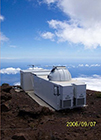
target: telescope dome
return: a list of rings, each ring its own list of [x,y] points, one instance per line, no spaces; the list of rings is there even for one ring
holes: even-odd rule
[[[51,81],[70,81],[71,79],[71,75],[69,71],[67,70],[65,66],[57,66],[53,67],[53,68],[48,76],[48,79]]]

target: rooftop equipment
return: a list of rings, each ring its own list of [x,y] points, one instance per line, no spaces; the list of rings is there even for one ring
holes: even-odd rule
[[[51,71],[42,69],[43,70],[36,70],[38,71],[33,70],[27,71],[28,70],[22,71],[21,72],[21,85],[24,90],[34,90],[34,93],[43,100],[55,109],[58,110],[66,109],[69,108],[82,107],[86,105],[86,87],[85,83],[79,82],[76,80],[72,80],[70,72],[65,68],[67,67],[61,66],[55,66]]]

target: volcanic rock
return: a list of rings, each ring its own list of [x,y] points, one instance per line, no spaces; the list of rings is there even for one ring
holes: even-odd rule
[[[14,134],[16,135],[12,136],[12,139],[15,140],[27,140],[23,134]]]
[[[2,84],[1,91],[10,92],[10,91],[12,88],[13,87],[8,85],[10,84]]]
[[[27,93],[23,92],[16,92],[14,87],[8,92],[2,90],[2,95],[1,92],[1,88],[5,86],[4,85],[0,87],[0,95],[2,98],[2,102],[1,107],[2,111],[0,115],[2,120],[1,123],[2,136],[2,140],[10,140],[8,139],[17,140],[81,140],[79,139],[86,140],[90,140],[88,139],[95,140],[100,140],[101,138],[101,98],[96,98],[96,96],[95,91],[87,90],[86,92],[87,98],[87,107],[82,108],[68,109],[60,111],[56,111],[52,112],[49,108],[43,107],[39,105],[33,99],[29,97]],[[67,122],[78,122],[78,124],[81,122],[86,122],[88,125],[83,127],[81,126],[67,127]],[[93,127],[88,124],[93,123]],[[6,85],[6,87],[8,86],[10,85]]]
[[[10,100],[12,97],[13,96],[9,93],[3,91],[1,94],[1,99],[2,103],[4,101]]]
[[[6,112],[10,110],[10,108],[8,104],[3,104],[5,103],[1,104],[1,112]]]

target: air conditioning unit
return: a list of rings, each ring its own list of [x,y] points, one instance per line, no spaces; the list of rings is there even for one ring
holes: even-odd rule
[[[74,85],[73,83],[74,89],[74,106],[76,106],[77,107],[86,105],[86,85],[83,83],[75,83]]]

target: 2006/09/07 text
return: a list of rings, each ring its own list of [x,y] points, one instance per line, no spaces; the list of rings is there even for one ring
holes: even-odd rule
[[[66,126],[69,127],[80,127],[78,126],[85,127],[90,127],[88,126],[92,127],[96,126],[96,122],[94,121],[89,122],[83,121],[74,121],[76,122],[72,121],[74,122],[67,122]]]

